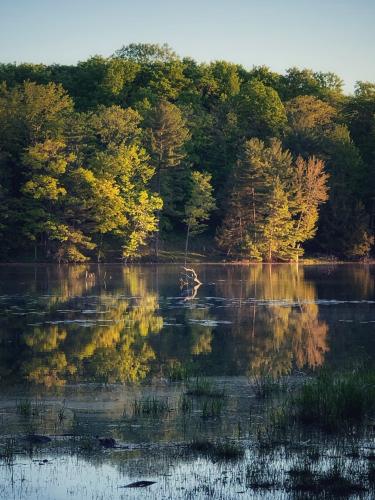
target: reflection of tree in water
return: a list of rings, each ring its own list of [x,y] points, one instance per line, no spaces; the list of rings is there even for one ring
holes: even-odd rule
[[[160,332],[163,322],[161,317],[157,314],[158,304],[156,294],[148,292],[145,281],[137,268],[123,268],[120,288],[108,291],[102,283],[98,284],[99,276],[88,279],[85,266],[75,266],[67,269],[56,281],[57,289],[49,288],[49,295],[44,303],[46,315],[42,317],[41,324],[29,325],[22,324],[23,335],[18,336],[17,349],[13,354],[18,361],[2,372],[15,376],[17,372],[30,381],[47,385],[62,385],[68,378],[87,379],[108,382],[136,381],[145,377],[149,370],[149,362],[156,356],[148,343],[148,335]],[[61,322],[59,317],[57,311],[64,312]],[[88,309],[88,314],[84,315],[82,309]]]
[[[267,374],[275,377],[289,373],[294,365],[300,368],[305,366],[314,368],[323,365],[325,353],[328,351],[327,340],[328,325],[319,319],[318,305],[314,303],[317,291],[312,283],[304,279],[303,267],[289,266],[256,265],[241,269],[241,282],[233,276],[219,285],[220,291],[227,296],[237,297],[238,302],[233,311],[233,321],[232,334],[238,340],[232,343],[237,351],[233,354],[248,364],[248,373],[252,375]],[[240,370],[244,370],[246,366],[241,366]]]

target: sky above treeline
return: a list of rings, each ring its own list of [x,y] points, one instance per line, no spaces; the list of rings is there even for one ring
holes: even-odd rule
[[[96,54],[108,56],[123,45],[131,43],[167,43],[181,56],[189,56],[199,61],[226,60],[241,64],[249,69],[254,65],[267,65],[273,70],[281,73],[293,66],[337,73],[345,82],[345,92],[353,92],[355,81],[375,81],[375,0],[143,0],[0,0],[0,62],[20,62],[74,64]]]

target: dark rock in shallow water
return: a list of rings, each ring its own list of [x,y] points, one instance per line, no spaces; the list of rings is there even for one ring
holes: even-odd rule
[[[134,482],[124,486],[121,487],[123,488],[133,488],[146,487],[156,483],[155,481],[137,481],[135,482]]]
[[[45,444],[51,442],[51,438],[47,436],[41,435],[31,434],[26,436],[27,441],[28,441],[32,444]]]
[[[116,446],[116,442],[115,439],[106,437],[104,438],[98,438],[99,444],[106,448],[113,448]]]

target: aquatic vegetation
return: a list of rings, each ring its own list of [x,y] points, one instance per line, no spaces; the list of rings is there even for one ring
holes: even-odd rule
[[[33,401],[29,399],[23,399],[16,402],[16,412],[23,417],[27,418],[28,417],[36,417],[40,416],[46,412],[46,404],[42,401],[37,399]]]
[[[188,386],[186,394],[190,396],[203,397],[201,396],[207,397],[211,397],[216,398],[225,396],[225,389],[216,389],[213,385],[209,380],[205,378],[201,378],[197,377],[193,383],[188,384]]]
[[[211,398],[203,401],[201,417],[204,419],[211,418],[219,418],[221,417],[224,405],[224,401],[222,399],[216,398]]]
[[[239,444],[234,441],[227,440],[215,442],[213,442],[206,440],[201,440],[197,439],[192,441],[188,446],[189,450],[203,455],[216,460],[241,460],[244,456],[244,450]]]
[[[350,372],[338,373],[332,373],[324,372],[312,380],[305,383],[291,402],[294,419],[303,424],[317,426],[328,431],[338,431],[345,428],[349,425],[362,425],[375,409],[375,370],[355,370]]]
[[[166,376],[171,382],[188,381],[191,375],[192,369],[190,365],[184,364],[177,360],[173,360],[166,366],[165,373]]]
[[[22,400],[16,403],[16,412],[25,417],[27,417],[31,416],[32,412],[32,405],[30,400]]]
[[[252,462],[246,466],[245,479],[245,483],[247,487],[253,490],[269,490],[274,488],[279,485],[279,480],[276,469],[271,467],[271,460],[267,461],[263,458]]]
[[[191,413],[191,412],[193,408],[193,404],[192,399],[183,394],[180,398],[178,402],[178,407],[179,411],[183,414]]]
[[[367,488],[361,478],[354,474],[345,474],[339,464],[335,464],[327,470],[323,471],[313,471],[310,464],[306,463],[302,466],[289,470],[290,482],[285,485],[287,490],[302,493],[313,495],[322,495],[326,498],[335,497],[345,497],[366,492]]]
[[[168,398],[159,399],[155,397],[147,398],[143,400],[134,400],[132,408],[132,412],[133,416],[148,416],[157,417],[165,414],[171,411]]]
[[[251,377],[250,382],[253,383],[256,396],[261,399],[267,398],[286,389],[286,385],[280,379],[276,379],[270,375],[266,374],[267,375],[259,375]]]

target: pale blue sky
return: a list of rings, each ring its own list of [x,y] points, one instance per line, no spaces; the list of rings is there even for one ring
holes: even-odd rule
[[[375,80],[375,0],[191,0],[187,1],[173,0],[0,0],[0,62],[75,63],[96,54],[108,56],[123,45],[133,42],[169,43],[181,56],[190,56],[200,61],[223,59],[239,63],[249,68],[255,65],[264,64],[281,73],[290,66],[307,67],[318,70],[335,72],[344,79],[347,91],[352,91],[355,80]]]

